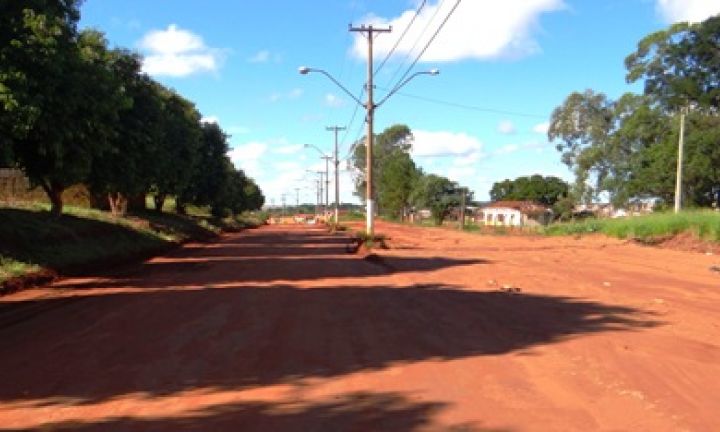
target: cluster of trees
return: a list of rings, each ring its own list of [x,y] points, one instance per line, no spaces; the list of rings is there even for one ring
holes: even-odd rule
[[[490,196],[493,201],[508,200],[527,200],[543,204],[547,206],[553,206],[561,199],[567,196],[569,192],[569,185],[560,178],[553,176],[544,177],[540,175],[519,177],[514,180],[505,179],[504,181],[494,183],[490,192]]]
[[[661,198],[667,203],[673,202],[675,185],[681,112],[686,111],[683,187],[683,201],[691,205],[706,206],[715,200],[720,182],[720,49],[720,15],[697,24],[681,23],[647,36],[639,42],[637,50],[626,58],[627,82],[644,81],[644,94],[627,93],[613,101],[604,94],[590,90],[571,93],[552,115],[547,138],[556,141],[564,162],[574,171],[576,178],[572,193],[580,200],[592,200],[600,193],[608,194],[614,204],[621,205],[633,200],[647,198]]]
[[[153,192],[159,211],[168,196],[175,196],[178,210],[182,212],[187,204],[209,205],[216,216],[263,206],[264,198],[258,186],[240,170],[235,169],[228,157],[228,137],[217,124],[201,122],[201,116],[193,103],[155,81],[141,71],[142,61],[138,54],[119,48],[110,48],[103,34],[94,30],[78,30],[80,0],[29,0],[20,2],[8,1],[0,4],[0,166],[21,167],[34,186],[40,186],[51,200],[51,211],[58,216],[62,210],[62,192],[72,184],[85,183],[98,204],[106,203],[115,213],[124,213],[133,202],[144,207],[146,193]]]
[[[542,204],[552,208],[556,218],[565,219],[572,216],[575,203],[575,199],[571,193],[571,188],[569,184],[558,177],[552,176],[543,177],[537,174],[535,175],[519,177],[514,180],[506,179],[502,181],[494,183],[490,192],[490,197],[493,201],[508,200],[513,200],[530,201]]]
[[[392,218],[403,219],[412,208],[430,208],[435,223],[441,224],[452,209],[461,205],[462,194],[466,194],[466,202],[470,202],[473,194],[458,184],[444,177],[433,174],[428,174],[415,164],[410,155],[413,137],[410,127],[399,124],[390,127],[374,137],[373,156],[373,196],[379,213]],[[366,141],[364,137],[355,143],[352,158],[352,163],[358,174],[355,179],[355,194],[362,199],[366,199]]]

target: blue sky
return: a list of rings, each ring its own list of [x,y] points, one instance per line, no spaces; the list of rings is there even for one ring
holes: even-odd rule
[[[294,204],[298,187],[301,202],[315,202],[314,175],[306,171],[325,170],[318,151],[302,147],[308,142],[330,153],[334,136],[324,128],[332,125],[349,126],[339,134],[341,158],[346,156],[351,143],[364,133],[364,113],[355,102],[321,74],[300,75],[297,68],[302,65],[325,69],[358,96],[366,77],[365,40],[348,31],[348,24],[392,24],[394,32],[376,38],[376,64],[387,56],[422,1],[416,0],[219,1],[161,0],[86,0],[82,8],[81,27],[93,27],[105,32],[111,44],[133,49],[145,55],[145,71],[194,102],[208,121],[217,121],[230,136],[233,162],[257,180],[269,202],[279,206],[283,193]],[[420,75],[376,110],[375,132],[397,123],[407,124],[414,132],[413,159],[428,172],[444,175],[474,190],[477,199],[487,199],[492,182],[535,173],[573,178],[544,134],[550,113],[571,92],[591,88],[614,97],[641,87],[625,83],[623,61],[643,36],[681,20],[699,21],[720,12],[720,0],[463,0],[412,71],[441,70],[438,76]],[[376,101],[398,80],[457,0],[427,0],[401,43],[376,76]],[[342,162],[341,201],[359,202],[352,194],[352,174]]]

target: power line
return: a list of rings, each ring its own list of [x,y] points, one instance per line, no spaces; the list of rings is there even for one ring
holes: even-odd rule
[[[410,49],[405,56],[405,57],[399,65],[393,74],[389,82],[393,82],[400,72],[404,66],[406,62],[410,57],[412,53],[422,39],[429,27],[432,22],[434,22],[435,18],[439,12],[446,0],[442,0],[438,5],[435,10],[433,14],[428,21],[418,37],[415,41]]]
[[[360,105],[356,104],[350,119],[346,124],[345,132],[341,141],[341,147],[344,147],[347,138],[350,130],[352,127],[356,117]],[[361,90],[357,99],[361,99],[364,95],[365,87],[364,89],[364,85]]]
[[[396,92],[395,94],[410,98],[440,105],[449,106],[457,108],[475,111],[495,113],[495,114],[510,115],[520,117],[547,119],[549,116],[536,114],[524,113],[513,111],[490,108],[471,105],[447,101],[400,92]],[[377,87],[380,89],[390,91],[387,88]]]
[[[376,69],[375,68],[374,74],[378,75],[378,73],[382,68],[395,51],[411,27],[421,11],[426,4],[427,0],[423,0],[422,2],[416,10],[415,13],[406,27],[384,59]]]
[[[462,0],[457,0],[455,4],[444,19],[418,55],[402,76],[398,81],[391,92],[396,91],[402,85],[403,81],[408,75],[412,69],[417,63],[422,56],[431,44],[448,21],[455,11],[460,4]]]
[[[350,146],[346,155],[343,159],[343,160],[347,160],[351,158],[353,155],[356,147],[359,141],[362,136],[363,126],[365,126],[361,123],[359,128],[358,128],[356,133],[356,137],[353,141],[351,146]]]

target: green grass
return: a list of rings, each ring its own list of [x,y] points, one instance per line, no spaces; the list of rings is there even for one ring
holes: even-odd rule
[[[29,264],[13,260],[13,259],[4,257],[0,255],[0,282],[15,277],[39,271],[40,267],[36,265]]]
[[[348,212],[340,214],[340,222],[355,221],[360,221],[365,220],[365,213],[357,211],[348,211]]]
[[[47,205],[35,204],[24,207],[0,207],[0,283],[7,279],[44,269],[49,269],[64,273],[73,273],[81,270],[86,271],[97,266],[135,260],[154,255],[184,241],[208,239],[213,237],[221,230],[206,220],[150,211],[131,215],[125,218],[114,218],[108,213],[84,208],[66,207],[62,217],[54,218],[47,212]]]
[[[686,211],[678,214],[670,213],[657,213],[641,216],[612,219],[587,219],[582,221],[550,225],[542,231],[547,235],[574,235],[594,233],[601,233],[612,237],[637,239],[642,240],[649,240],[668,237],[686,232],[692,233],[700,239],[708,241],[720,241],[720,213],[708,210],[699,210],[695,211]]]
[[[384,249],[388,248],[386,241],[388,240],[387,235],[375,233],[372,237],[365,231],[355,231],[355,237],[360,240],[360,242],[364,244],[366,248],[371,249],[377,247]]]

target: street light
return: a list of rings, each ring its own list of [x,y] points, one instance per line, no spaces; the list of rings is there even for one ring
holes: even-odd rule
[[[428,71],[419,71],[412,74],[408,78],[401,82],[390,90],[387,95],[376,104],[376,107],[380,106],[388,99],[403,87],[410,81],[414,78],[419,75],[427,75],[436,76],[440,74],[440,71],[437,69],[432,69]]]
[[[373,64],[372,45],[370,42],[368,60],[367,82],[365,87],[367,92],[367,101],[364,103],[361,101],[337,80],[325,70],[304,66],[298,67],[298,72],[303,75],[315,72],[323,74],[334,83],[358,104],[366,109],[367,134],[366,139],[366,212],[366,233],[371,239],[374,234],[374,206],[372,190],[373,189],[372,162],[374,134],[373,128],[374,122],[374,110],[381,105],[390,97],[415,77],[419,75],[439,75],[439,69],[433,69],[428,71],[416,72],[398,84],[376,105],[373,101],[373,94],[374,90],[373,79]]]
[[[364,107],[364,103],[362,102],[351,92],[338,81],[334,77],[324,70],[320,69],[307,67],[306,66],[302,66],[298,68],[299,73],[303,75],[307,75],[311,72],[315,72],[323,74],[333,82],[349,96],[360,105]]]
[[[325,160],[326,169],[325,172],[325,211],[327,211],[327,207],[329,207],[329,182],[330,184],[329,175],[329,160],[333,159],[332,157],[325,154],[321,149],[314,145],[305,143],[303,148],[313,148],[321,154],[321,158]]]
[[[319,208],[323,206],[322,196],[323,188],[322,184],[323,182],[323,174],[326,174],[322,171],[315,171],[307,169],[306,172],[310,173],[319,174],[321,179],[317,180],[316,179],[317,185],[317,196],[318,214],[320,209]],[[324,214],[324,210],[323,208],[323,212]]]

